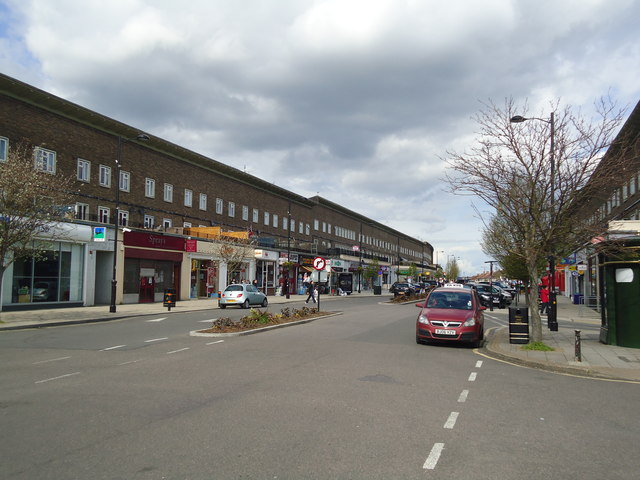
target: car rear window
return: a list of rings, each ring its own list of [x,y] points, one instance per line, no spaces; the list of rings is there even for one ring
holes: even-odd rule
[[[466,292],[433,292],[429,297],[427,304],[428,308],[459,309],[468,310],[472,310],[472,299],[470,294]]]
[[[243,287],[240,285],[231,285],[226,288],[225,291],[243,291]]]

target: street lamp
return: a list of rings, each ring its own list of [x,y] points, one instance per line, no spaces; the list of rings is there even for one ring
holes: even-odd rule
[[[493,272],[493,264],[498,262],[494,260],[489,260],[491,261],[485,261],[485,263],[489,263],[490,265],[490,279],[489,283],[490,289],[489,293],[490,301],[489,300],[490,307],[490,311],[493,311],[493,284],[492,280]]]
[[[362,222],[360,222],[359,248],[359,260],[358,283],[358,292],[360,295],[361,291],[362,278],[363,270],[363,264],[362,241]]]
[[[112,282],[111,288],[110,313],[116,313],[116,296],[117,276],[116,278],[118,253],[117,249],[118,233],[120,222],[119,214],[120,190],[120,174],[122,151],[124,143],[132,140],[143,141],[147,141],[151,138],[148,135],[140,133],[135,137],[129,138],[125,138],[118,136],[117,156],[115,162],[116,166],[115,183],[116,190],[115,197],[115,210],[113,223],[114,229],[114,240],[113,259]]]
[[[289,199],[288,205],[288,209],[287,213],[288,217],[287,224],[287,266],[285,270],[285,278],[286,298],[290,300],[290,290],[289,271],[291,263],[290,256],[291,256],[290,251],[291,227],[291,202]]]
[[[555,121],[554,112],[551,111],[549,120],[535,117],[527,118],[519,115],[515,116],[510,119],[510,123],[521,123],[528,120],[538,120],[550,124],[550,185],[551,199],[550,203],[552,215],[554,213],[555,207]],[[552,255],[548,257],[549,263],[550,287],[549,309],[548,314],[548,328],[552,331],[558,331],[557,312],[557,306],[555,288],[555,260]]]

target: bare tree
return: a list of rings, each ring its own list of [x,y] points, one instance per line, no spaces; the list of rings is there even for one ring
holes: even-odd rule
[[[611,142],[624,114],[609,98],[603,98],[596,102],[596,119],[586,119],[569,106],[560,109],[559,100],[548,107],[555,117],[541,115],[528,117],[528,105],[517,106],[512,99],[507,99],[502,109],[490,101],[474,118],[480,128],[476,143],[465,153],[448,152],[446,180],[452,193],[475,195],[490,209],[486,214],[477,209],[485,224],[485,243],[487,251],[521,259],[527,267],[530,285],[536,286],[547,257],[554,257],[568,253],[598,231],[602,231],[602,226],[586,221],[578,215],[576,205],[585,200],[583,191],[588,184],[595,190],[616,178],[614,169],[599,173],[596,186],[591,176]],[[531,311],[531,340],[538,343],[543,338],[537,295],[528,294],[527,303],[534,307]]]
[[[29,146],[23,143],[9,149],[6,162],[0,162],[0,293],[2,289],[2,281],[5,270],[16,260],[29,257],[39,258],[47,248],[45,243],[36,241],[37,236],[55,230],[53,222],[63,220],[67,212],[64,208],[71,202],[69,192],[72,178],[55,177],[36,168],[33,149]],[[0,297],[0,310],[3,301]]]
[[[247,238],[228,236],[224,233],[220,236],[220,240],[216,243],[215,252],[218,257],[227,264],[227,272],[226,285],[230,284],[230,278],[233,272],[237,270],[251,258],[254,256],[253,246]]]

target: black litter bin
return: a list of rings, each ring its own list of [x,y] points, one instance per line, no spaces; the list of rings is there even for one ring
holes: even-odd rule
[[[378,285],[374,285],[373,287],[373,291],[374,295],[381,295],[382,291],[382,286]]]
[[[528,307],[517,307],[509,307],[509,338],[510,344],[525,344],[529,343],[529,324]]]
[[[176,294],[175,289],[165,289],[164,291],[163,306],[171,308],[171,307],[175,307],[176,303]]]

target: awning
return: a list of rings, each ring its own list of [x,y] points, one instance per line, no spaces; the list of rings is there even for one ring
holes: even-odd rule
[[[304,265],[300,265],[300,269],[307,272],[313,272],[315,269],[313,267],[309,267]]]

